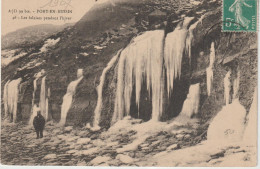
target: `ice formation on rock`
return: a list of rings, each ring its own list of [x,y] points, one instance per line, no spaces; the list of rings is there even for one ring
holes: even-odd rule
[[[33,92],[32,101],[32,105],[31,116],[28,124],[31,125],[32,125],[33,119],[33,118],[37,115],[37,111],[40,111],[42,110],[38,107],[37,106],[35,102],[35,96],[37,88],[37,82],[39,79],[40,78],[45,74],[45,70],[43,68],[41,71],[34,75],[36,76],[34,76],[35,78],[33,82]],[[39,109],[39,110],[36,111],[35,106]],[[49,110],[45,111],[48,112],[48,111]],[[43,93],[45,94],[44,91]]]
[[[189,92],[185,101],[184,102],[182,110],[180,114],[181,115],[186,116],[190,118],[194,115],[196,115],[198,113],[200,97],[200,84],[198,83],[196,84],[194,84],[190,86],[189,91]]]
[[[200,19],[193,24],[189,27],[189,30],[186,41],[186,51],[188,52],[188,56],[191,57],[191,48],[192,44],[194,41],[194,37],[193,32],[198,25],[199,24],[201,24],[203,19],[204,19],[205,15],[205,14],[201,16]]]
[[[152,115],[151,119],[157,121],[160,119],[162,112],[164,85],[165,74],[164,69],[166,70],[167,86],[169,96],[173,88],[173,81],[181,75],[181,64],[184,53],[190,54],[190,47],[186,46],[191,44],[191,42],[187,43],[192,39],[187,40],[187,37],[190,31],[187,28],[189,24],[193,19],[193,17],[186,17],[183,22],[178,25],[173,32],[168,34],[164,40],[164,31],[162,30],[148,31],[133,39],[133,40],[121,53],[118,65],[117,87],[114,111],[112,122],[113,123],[122,118],[129,115],[130,111],[131,100],[133,87],[135,86],[136,104],[139,108],[141,89],[143,82],[145,82],[148,93],[151,94],[152,106]]]
[[[49,118],[49,114],[46,107],[47,105],[48,107],[48,103],[45,102],[49,99],[46,100],[47,97],[46,92],[46,77],[45,75],[42,79],[41,86],[40,97],[40,101],[39,105],[40,107],[41,113],[45,119],[47,121]]]
[[[63,98],[63,102],[61,108],[61,118],[59,123],[61,126],[65,125],[66,121],[67,114],[71,106],[73,99],[73,97],[76,91],[77,86],[83,78],[82,73],[79,72],[83,72],[79,69],[77,73],[77,75],[81,75],[77,78],[77,80],[71,82],[68,86],[67,91]]]
[[[13,122],[16,122],[17,120],[17,110],[18,98],[20,90],[20,88],[19,87],[22,80],[22,78],[18,78],[18,79],[10,81],[7,82],[4,87],[4,102],[5,114],[5,118],[9,118],[10,116],[10,120],[11,118]]]
[[[166,69],[167,87],[168,94],[169,96],[173,89],[173,83],[175,79],[179,77],[180,79],[181,72],[181,68],[182,58],[184,54],[186,47],[186,39],[189,31],[188,31],[187,27],[189,23],[193,20],[193,17],[188,17],[186,18],[185,18],[182,25],[178,24],[174,31],[168,34],[167,35],[165,40],[164,57],[165,67]],[[190,53],[189,50],[188,53]]]
[[[100,117],[102,109],[103,92],[103,85],[104,87],[107,72],[111,69],[116,62],[118,58],[121,51],[121,49],[110,61],[107,65],[105,69],[104,69],[100,78],[100,82],[98,86],[97,85],[97,90],[98,96],[97,103],[94,113],[94,117],[93,128],[95,129],[99,129],[99,125]]]
[[[230,88],[231,82],[230,81],[231,71],[228,71],[226,75],[225,74],[224,83],[224,97],[226,105],[228,105],[230,101]]]
[[[215,47],[214,42],[211,43],[210,56],[210,62],[209,66],[206,70],[207,78],[207,88],[208,94],[210,97],[212,85],[213,79],[213,68],[215,60]]]
[[[134,39],[131,44],[124,49],[121,53],[119,61],[118,70],[118,77],[116,97],[114,110],[113,121],[114,122],[121,119],[125,116],[129,115],[130,111],[131,98],[133,86],[135,86],[136,92],[136,102],[137,106],[139,106],[141,87],[144,80],[146,79],[147,88],[148,92],[152,92],[153,112],[152,119],[159,119],[162,107],[161,89],[162,89],[161,85],[163,85],[162,73],[163,67],[162,63],[164,31],[160,30],[150,31],[146,32],[139,36]]]
[[[8,80],[5,85],[4,88],[4,93],[3,98],[5,113],[5,118],[9,117],[8,116],[8,86],[10,82],[10,80]]]
[[[78,69],[77,72],[77,78],[79,78],[83,76],[83,69]]]

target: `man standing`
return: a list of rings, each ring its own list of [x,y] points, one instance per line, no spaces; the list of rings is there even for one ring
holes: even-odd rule
[[[43,131],[45,124],[45,120],[43,116],[41,114],[39,110],[37,113],[37,116],[34,117],[33,124],[36,131],[37,136],[37,140],[40,136],[41,139],[43,136]]]

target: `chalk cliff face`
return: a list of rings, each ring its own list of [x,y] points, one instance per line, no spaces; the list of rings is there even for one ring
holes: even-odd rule
[[[2,86],[19,78],[23,80],[18,84],[17,121],[29,122],[32,112],[32,108],[36,103],[44,111],[48,120],[59,122],[61,118],[62,106],[66,93],[70,92],[71,102],[66,109],[65,125],[84,126],[89,123],[93,127],[109,127],[117,121],[128,115],[147,121],[151,119],[158,121],[168,121],[185,112],[191,117],[196,117],[200,120],[202,130],[206,130],[211,119],[221,110],[222,106],[237,98],[247,112],[249,111],[256,82],[257,72],[257,61],[256,34],[226,33],[221,32],[221,6],[219,2],[204,1],[195,6],[187,2],[178,6],[170,1],[130,1],[125,0],[104,3],[95,6],[76,24],[29,47],[17,50],[13,57],[26,50],[24,55],[13,60],[2,69]],[[78,82],[72,92],[67,90],[69,84],[74,81]],[[6,92],[8,87],[2,89],[6,101],[12,94]],[[82,79],[77,81],[77,70],[82,69]],[[191,111],[185,108],[185,102],[194,105]],[[198,94],[190,90],[194,84],[198,84],[196,90]],[[37,76],[44,69],[44,74]],[[226,77],[228,83],[223,82]],[[11,117],[15,114],[10,111]]]

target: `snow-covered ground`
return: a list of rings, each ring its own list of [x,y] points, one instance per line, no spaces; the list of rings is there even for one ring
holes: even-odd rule
[[[19,51],[19,49],[15,50],[2,50],[1,53],[1,66],[4,67],[6,66],[15,60],[21,57],[26,55],[28,53],[24,52],[20,52],[20,53],[15,55],[15,53]]]

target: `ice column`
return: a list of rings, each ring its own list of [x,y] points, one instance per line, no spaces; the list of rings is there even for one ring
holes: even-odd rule
[[[4,93],[3,98],[4,104],[5,114],[5,118],[9,117],[8,116],[8,86],[10,82],[10,80],[8,80],[4,87]]]
[[[83,74],[81,73],[83,73],[82,69],[79,69],[77,73],[78,79],[74,81],[71,82],[68,86],[67,91],[63,98],[63,101],[61,109],[61,118],[59,123],[61,126],[65,125],[66,121],[67,114],[71,106],[73,99],[73,97],[76,91],[77,86],[82,79],[83,79]]]
[[[48,112],[46,110],[46,76],[42,78],[41,86],[40,97],[40,104],[39,104],[40,106],[41,114],[44,116],[45,120],[48,120]]]
[[[184,115],[190,118],[193,116],[191,115],[196,115],[198,113],[200,97],[200,84],[198,83],[196,84],[194,84],[190,86],[189,91],[189,92],[185,101],[184,102],[182,110],[180,114],[180,115]]]
[[[228,71],[226,75],[225,74],[224,83],[224,97],[226,105],[228,105],[230,101],[230,86],[231,82],[230,81],[231,71]]]
[[[234,79],[233,86],[233,97],[232,98],[234,99],[238,97],[238,93],[240,81],[240,71],[238,71],[236,79]]]
[[[209,66],[206,70],[207,78],[207,88],[208,94],[210,97],[211,91],[211,90],[213,79],[213,68],[215,60],[215,47],[214,42],[211,43],[210,56],[210,62]]]
[[[12,115],[13,119],[13,122],[16,122],[17,120],[17,107],[19,94],[20,90],[19,87],[22,80],[22,78],[18,78],[18,79],[10,81],[10,82],[8,81],[4,87],[4,102],[5,114],[5,118],[8,118],[8,116]]]
[[[98,98],[96,107],[94,113],[94,118],[93,127],[98,129],[99,128],[99,124],[102,108],[103,92],[103,85],[104,87],[107,72],[111,69],[116,62],[118,58],[121,51],[121,49],[110,61],[107,65],[105,69],[104,69],[100,78],[100,82],[98,86],[97,87]]]

